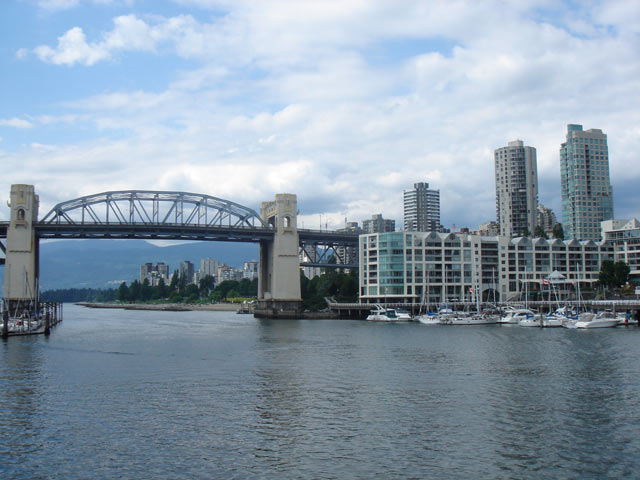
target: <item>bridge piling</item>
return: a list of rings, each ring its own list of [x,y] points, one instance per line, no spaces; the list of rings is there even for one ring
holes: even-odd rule
[[[300,284],[299,237],[297,229],[297,199],[295,194],[277,194],[274,202],[262,202],[261,207],[261,218],[274,229],[273,240],[262,241],[260,245],[260,270],[258,280],[258,298],[254,316],[266,318],[300,318],[302,313],[302,304]]]

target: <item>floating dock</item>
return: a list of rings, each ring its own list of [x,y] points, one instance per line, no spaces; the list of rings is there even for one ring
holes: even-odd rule
[[[58,302],[40,302],[36,304],[31,303],[19,304],[14,303],[10,304],[3,300],[2,305],[2,321],[0,324],[0,337],[5,338],[12,336],[35,335],[40,334],[49,335],[51,328],[55,326],[62,321],[62,303]]]

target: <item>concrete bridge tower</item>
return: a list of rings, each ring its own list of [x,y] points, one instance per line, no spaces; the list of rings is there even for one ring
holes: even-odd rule
[[[262,202],[261,207],[261,218],[274,228],[274,241],[260,241],[260,267],[258,285],[258,299],[255,317],[299,318],[301,314],[300,270],[299,255],[299,238],[297,228],[297,197],[293,194],[277,194],[274,202]]]
[[[18,184],[11,187],[9,207],[10,207],[10,222],[7,230],[6,247],[6,260],[4,282],[3,297],[10,309],[14,310],[36,298],[38,286],[38,264],[39,244],[35,232],[34,226],[37,221],[39,204],[39,199],[35,192],[33,185]]]

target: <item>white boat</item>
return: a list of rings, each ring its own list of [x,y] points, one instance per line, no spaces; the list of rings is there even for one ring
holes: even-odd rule
[[[406,310],[397,308],[395,311],[398,320],[401,321],[411,321],[414,319],[413,318],[410,313]]]
[[[381,305],[377,305],[366,318],[367,321],[391,322],[403,321],[399,320],[394,309],[384,309]]]
[[[550,328],[555,327],[563,327],[566,321],[566,317],[560,315],[556,315],[552,314],[546,316],[542,318],[542,327]]]
[[[543,317],[542,318],[542,322],[540,326],[545,327],[564,327],[567,323],[577,319],[579,317],[575,316],[575,317],[568,311],[566,307],[561,307]],[[585,312],[581,315],[590,315]]]
[[[438,314],[428,313],[420,315],[416,317],[417,321],[425,325],[441,325],[441,320]]]
[[[606,312],[602,312],[588,320],[578,320],[573,323],[574,327],[567,327],[570,328],[582,329],[601,328],[609,328],[616,327],[619,322],[618,318]]]
[[[437,317],[439,321],[439,323],[443,325],[447,325],[452,324],[452,322],[459,314],[455,312],[449,307],[445,305],[440,308],[437,313]]]
[[[503,324],[519,324],[520,320],[528,318],[532,318],[536,315],[532,310],[524,308],[519,308],[515,309],[511,308],[506,311],[505,315],[498,319],[496,323]]]
[[[489,314],[481,313],[475,313],[473,314],[460,314],[453,316],[447,324],[450,325],[480,325],[497,324],[498,317]]]
[[[519,326],[528,327],[541,327],[541,318],[540,314],[534,314],[532,317],[522,318],[518,323]]]

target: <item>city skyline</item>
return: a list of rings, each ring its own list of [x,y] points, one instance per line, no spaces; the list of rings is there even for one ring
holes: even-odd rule
[[[43,214],[60,201],[104,191],[134,189],[193,191],[225,198],[254,208],[280,191],[298,194],[300,224],[315,229],[321,219],[331,229],[343,228],[345,219],[361,222],[377,212],[402,224],[403,190],[422,180],[440,189],[441,225],[477,226],[495,218],[493,151],[512,139],[523,138],[538,151],[539,202],[553,209],[561,222],[560,153],[567,124],[580,124],[607,132],[616,219],[639,217],[640,194],[634,186],[640,177],[640,130],[638,86],[640,75],[639,32],[640,4],[633,2],[602,2],[579,5],[568,2],[533,1],[507,5],[489,2],[404,2],[393,7],[377,2],[304,3],[189,0],[156,2],[112,0],[36,0],[4,2],[0,9],[3,40],[0,57],[4,74],[0,86],[0,161],[6,168],[0,188],[0,220],[6,220],[9,186],[14,183],[36,184]]]

